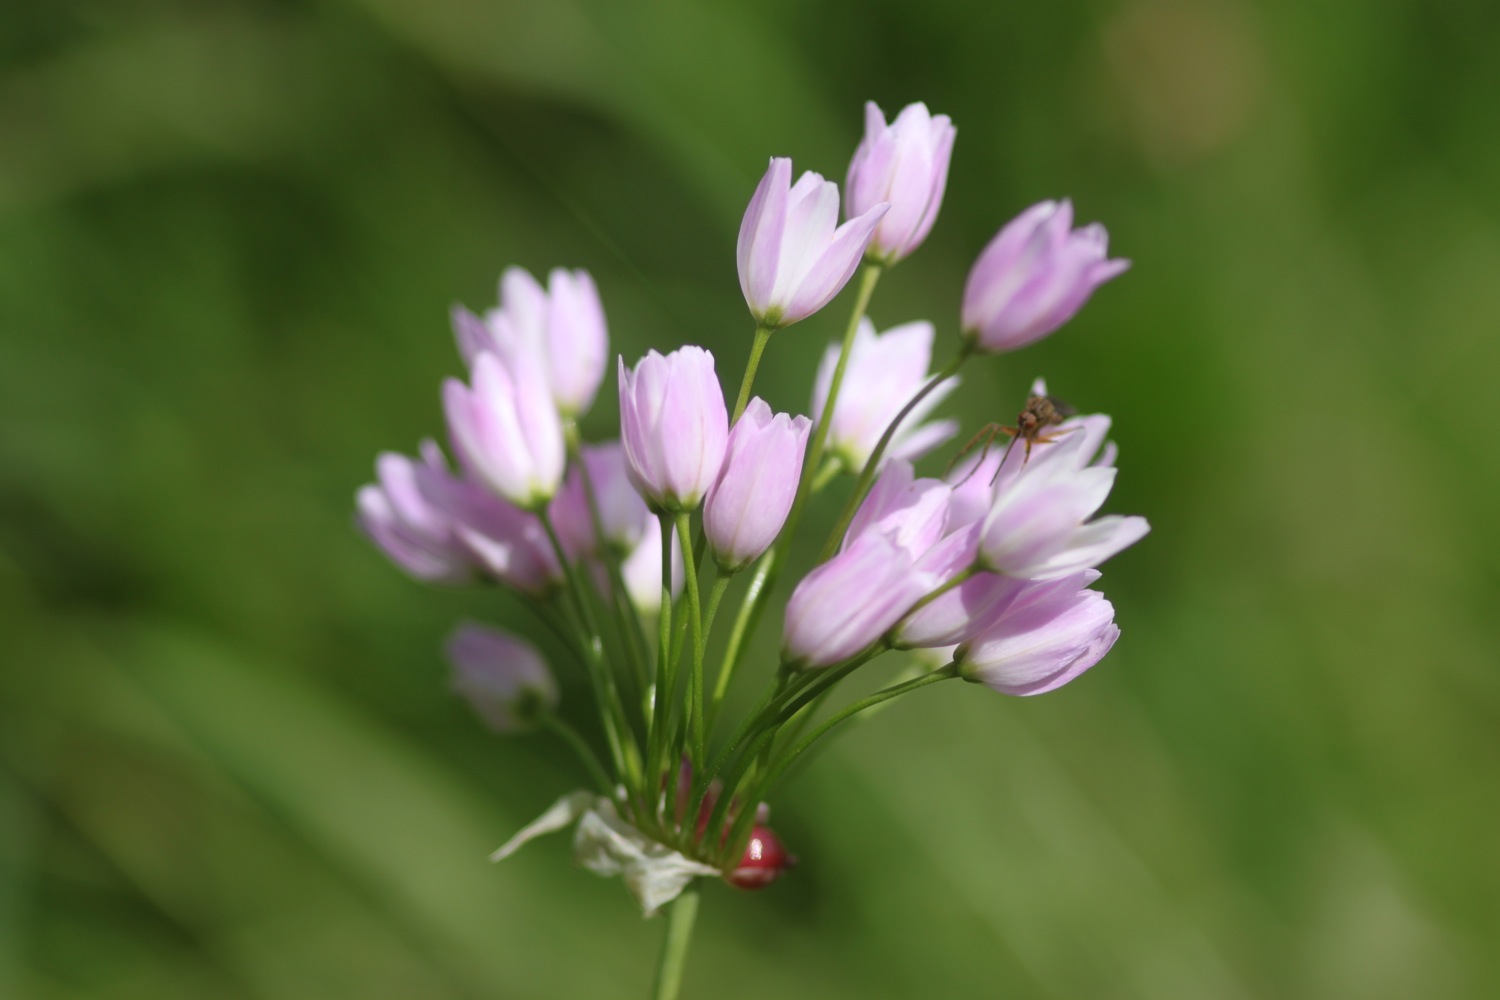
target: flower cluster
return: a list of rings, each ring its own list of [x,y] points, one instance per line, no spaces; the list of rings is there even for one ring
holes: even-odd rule
[[[441,391],[453,464],[428,440],[415,458],[383,453],[356,502],[360,527],[400,567],[419,580],[452,585],[491,580],[517,592],[568,646],[592,688],[600,731],[591,739],[558,716],[558,686],[539,650],[519,637],[480,625],[464,624],[447,643],[456,688],[494,730],[548,729],[575,749],[596,788],[568,795],[496,853],[504,858],[533,836],[573,824],[577,856],[591,871],[622,876],[649,914],[707,875],[750,889],[775,880],[792,860],[771,828],[765,798],[804,751],[871,706],[946,679],[962,678],[1010,695],[1036,695],[1067,683],[1101,660],[1119,636],[1112,606],[1096,589],[1100,564],[1147,533],[1142,517],[1099,516],[1118,471],[1105,415],[1074,416],[1037,380],[1012,426],[990,428],[940,476],[920,475],[915,464],[956,435],[955,421],[930,419],[971,359],[1021,348],[1055,331],[1128,262],[1108,258],[1103,226],[1074,227],[1070,202],[1042,202],[1002,227],[969,272],[948,364],[933,368],[937,326],[917,318],[881,331],[865,314],[879,278],[920,247],[938,218],[956,132],[950,120],[914,103],[889,122],[872,103],[843,190],[811,171],[794,180],[790,159],[772,159],[745,212],[737,249],[740,284],[756,328],[737,398],[726,399],[712,353],[696,345],[617,362],[619,439],[586,444],[579,429],[609,369],[606,319],[594,281],[583,271],[553,270],[545,285],[518,268],[501,275],[498,304],[481,315],[457,307],[451,325],[469,377],[447,379]],[[856,301],[843,340],[829,346],[813,382],[809,415],[780,414],[753,393],[756,371],[775,333],[824,308],[858,273]],[[736,723],[725,722],[726,697],[748,654],[750,636],[787,570],[805,569],[785,600],[777,662],[758,672],[765,692]],[[827,698],[844,678],[889,651],[916,651],[900,681],[838,709]],[[852,481],[830,537],[798,543],[803,508],[843,475]],[[722,604],[736,596],[740,603],[720,656],[708,655]]]

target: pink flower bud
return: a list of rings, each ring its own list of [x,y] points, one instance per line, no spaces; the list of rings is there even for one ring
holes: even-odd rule
[[[471,367],[481,353],[492,351],[508,362],[523,354],[532,356],[540,372],[544,372],[553,401],[565,417],[576,417],[587,411],[602,381],[607,360],[608,338],[603,310],[593,280],[586,271],[554,269],[549,276],[547,291],[526,270],[512,267],[503,273],[500,284],[500,308],[488,311],[483,320],[461,307],[453,308],[452,323],[460,353]]]
[[[963,296],[962,327],[966,336],[975,337],[985,351],[1010,351],[1036,341],[1057,329],[1078,311],[1098,286],[1128,269],[1128,260],[1106,260],[1107,232],[1097,223],[1072,231],[1073,209],[1069,200],[1036,204],[1005,226],[980,254],[968,277]]]
[[[802,668],[826,667],[853,657],[880,639],[919,599],[937,587],[937,577],[917,571],[912,554],[881,531],[870,531],[855,537],[844,551],[812,570],[797,586],[787,604],[784,621],[783,656],[787,662]]]
[[[790,159],[773,157],[745,212],[738,238],[737,259],[741,289],[756,321],[775,328],[792,324],[821,309],[845,286],[859,264],[875,226],[889,207],[883,202],[838,227],[839,199],[837,185],[812,172],[804,173],[794,186],[791,182],[792,166]]]
[[[631,371],[619,359],[619,378],[622,434],[632,482],[647,500],[659,509],[678,511],[694,509],[712,486],[721,469],[728,439],[728,415],[710,351],[689,345],[664,356],[653,350]]]
[[[797,863],[797,859],[788,853],[777,835],[766,825],[757,822],[752,828],[750,839],[738,864],[725,878],[730,884],[742,889],[753,890],[763,888],[778,879]]]
[[[527,729],[542,715],[555,709],[559,697],[556,683],[541,654],[529,643],[505,631],[465,621],[452,632],[445,646],[446,655],[453,667],[452,685],[491,728],[503,734]]]
[[[629,479],[623,444],[617,440],[583,447],[582,456],[597,503],[606,544],[621,552],[627,552],[640,541],[648,521],[653,520],[645,504]],[[576,463],[570,468],[562,488],[549,506],[549,513],[565,550],[572,557],[594,556],[598,549],[591,512],[581,468]]]
[[[1118,638],[1120,629],[1113,622],[1113,606],[1098,592],[1079,588],[1084,576],[1076,575],[1057,581],[1030,584],[983,632],[954,651],[963,678],[982,683],[1002,693],[1025,696],[1043,693],[1064,685],[1098,663]]]
[[[861,471],[892,419],[927,381],[935,329],[926,321],[907,323],[878,334],[868,318],[860,320],[829,429],[828,448],[850,471]],[[950,378],[926,397],[904,420],[883,456],[882,462],[895,458],[915,460],[956,433],[957,423],[948,419],[924,425],[921,421],[959,385],[958,378]],[[821,420],[842,345],[832,343],[824,354],[815,381],[811,412]]]
[[[754,398],[730,432],[722,472],[705,500],[704,525],[709,544],[722,570],[734,572],[758,558],[774,541],[783,526],[797,490],[811,424],[807,417],[773,413],[761,398]]]
[[[1088,521],[1108,497],[1117,472],[1112,466],[1086,464],[1098,440],[1086,430],[1065,435],[1026,463],[1019,448],[1011,450],[997,482],[995,500],[982,525],[980,543],[981,562],[992,571],[1013,577],[1053,581],[1096,565],[1142,538],[1150,529],[1144,517],[1109,516]]]
[[[395,453],[382,453],[376,460],[377,483],[361,487],[356,498],[358,525],[394,563],[419,580],[458,585],[474,578],[475,562],[460,540],[450,511],[444,506],[441,491],[453,479],[437,445],[430,440],[422,442],[420,462]]]
[[[560,418],[534,360],[520,354],[507,364],[496,354],[486,351],[474,360],[472,390],[454,378],[444,383],[444,407],[454,448],[466,470],[497,493],[525,509],[538,509],[557,492],[565,464],[564,438]]]
[[[947,115],[932,116],[922,102],[906,106],[889,126],[877,104],[868,101],[865,107],[865,136],[853,156],[846,183],[846,214],[853,219],[885,201],[891,207],[876,227],[866,253],[889,264],[906,257],[921,244],[932,228],[942,202],[956,130]]]

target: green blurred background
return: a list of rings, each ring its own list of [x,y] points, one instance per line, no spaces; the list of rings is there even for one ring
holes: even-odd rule
[[[997,226],[1031,201],[1068,194],[1137,265],[1056,338],[972,369],[952,408],[971,425],[1013,414],[1034,374],[1086,409],[1112,412],[1125,458],[1112,509],[1147,514],[1156,530],[1105,575],[1125,636],[1102,667],[1056,695],[1017,701],[961,684],[921,692],[855,732],[781,793],[775,823],[804,864],[758,896],[710,886],[686,979],[686,997],[1477,998],[1500,996],[1500,679],[1497,635],[1500,377],[1500,8],[1491,3],[1169,0],[1041,4],[555,0],[12,0],[0,17],[0,998],[565,998],[645,996],[661,923],[643,921],[623,888],[574,869],[563,837],[493,867],[484,855],[581,777],[554,743],[492,738],[448,692],[437,644],[460,615],[534,629],[508,597],[423,589],[391,568],[350,528],[351,500],[379,448],[407,450],[440,428],[438,380],[460,370],[445,319],[451,301],[489,305],[502,266],[586,266],[598,277],[619,351],[699,341],[736,382],[750,339],[732,256],[739,215],[770,153],[841,180],[869,97],[891,112],[915,99],[953,116],[959,135],[944,214],[925,247],[884,281],[871,312],[881,325],[927,316],[951,339],[966,266]],[[848,299],[776,338],[760,386],[778,406],[805,409],[811,366],[846,314]],[[607,387],[587,429],[612,432],[615,394]],[[570,674],[568,708],[586,720],[586,695]]]

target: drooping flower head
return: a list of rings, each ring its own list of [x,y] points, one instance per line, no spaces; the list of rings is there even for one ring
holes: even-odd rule
[[[493,730],[504,733],[516,732],[532,727],[541,715],[555,709],[559,697],[556,683],[542,655],[528,642],[503,630],[464,621],[453,630],[444,648],[453,669],[452,685]]]
[[[873,101],[865,106],[865,135],[851,162],[845,188],[846,214],[853,219],[885,201],[891,208],[877,224],[866,254],[888,264],[904,259],[922,243],[934,224],[942,202],[956,130],[947,115],[931,115],[924,103],[908,104],[888,126],[882,111]]]
[[[422,441],[420,462],[392,452],[381,453],[376,460],[377,483],[363,486],[356,495],[356,517],[361,530],[394,562],[417,580],[458,585],[474,578],[476,568],[474,559],[461,541],[450,511],[443,505],[439,491],[452,478],[438,446],[432,440]]]
[[[1098,286],[1127,270],[1130,261],[1107,259],[1108,235],[1098,222],[1073,231],[1073,208],[1069,200],[1036,204],[1002,228],[981,253],[970,272],[963,295],[962,328],[964,335],[975,339],[983,350],[994,352],[1014,350],[1045,337],[1075,315]]]
[[[655,508],[671,511],[691,510],[701,502],[720,472],[728,440],[728,415],[710,351],[688,345],[664,356],[653,350],[631,370],[619,359],[619,382],[622,435],[632,483]]]
[[[748,205],[739,234],[737,253],[740,284],[748,306],[758,322],[771,328],[786,326],[805,318],[825,306],[846,284],[861,260],[874,228],[889,206],[881,202],[839,227],[839,197],[837,185],[810,171],[791,185],[792,165],[790,159],[774,157]]]
[[[963,678],[984,684],[1002,693],[1025,696],[1044,693],[1066,684],[1100,661],[1121,633],[1115,624],[1113,606],[1098,592],[1083,588],[1088,576],[1076,574],[1058,580],[1032,583],[975,638],[958,647],[954,654]]]

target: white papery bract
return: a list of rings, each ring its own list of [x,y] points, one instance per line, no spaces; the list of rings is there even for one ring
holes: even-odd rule
[[[902,324],[878,334],[869,318],[859,321],[830,426],[827,448],[852,472],[863,468],[892,419],[926,382],[935,333],[933,325],[925,320]],[[953,436],[957,429],[956,420],[921,423],[960,383],[958,378],[949,378],[909,412],[883,455],[882,463],[893,459],[915,460]],[[820,420],[827,400],[841,347],[832,343],[824,353],[814,383],[811,412]]]
[[[773,157],[747,208],[738,237],[737,258],[741,288],[752,314],[761,325],[774,328],[790,325],[821,309],[844,287],[861,260],[874,228],[889,206],[881,202],[839,227],[839,196],[837,185],[812,172],[804,173],[793,186],[791,159]]]
[[[445,645],[445,652],[453,669],[452,686],[496,732],[509,733],[531,728],[541,715],[555,709],[559,698],[557,684],[541,653],[528,642],[504,630],[464,621],[455,628]]]
[[[931,231],[942,202],[956,130],[947,115],[931,115],[924,103],[908,104],[888,126],[882,111],[874,102],[867,102],[865,109],[865,135],[851,162],[845,188],[846,214],[854,219],[884,202],[891,206],[876,226],[866,253],[885,264],[895,263],[913,252]]]

